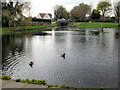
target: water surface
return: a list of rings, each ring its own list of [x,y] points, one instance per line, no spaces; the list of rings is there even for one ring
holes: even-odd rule
[[[34,33],[26,34],[22,34],[6,35],[2,36],[2,42],[3,46],[2,50],[3,54],[2,65],[3,72],[1,73],[9,75],[14,79],[19,78],[25,79],[26,78],[34,79],[32,78],[41,80],[42,79],[47,80],[47,83],[50,84],[67,85],[75,87],[106,87],[113,88],[118,87],[118,39],[114,33],[118,30],[112,29],[105,29],[104,32],[96,33],[96,29],[82,29],[78,30],[69,28],[68,29],[64,28],[60,28],[59,30],[55,31],[55,28],[53,28],[52,31],[46,31]],[[29,65],[30,60],[34,62],[32,69]],[[64,60],[61,56],[62,53],[66,53],[66,57]]]

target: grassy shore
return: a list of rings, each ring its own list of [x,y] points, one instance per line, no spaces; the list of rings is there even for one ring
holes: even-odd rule
[[[42,85],[47,86],[49,88],[55,87],[56,88],[73,88],[75,87],[65,86],[67,85],[62,85],[60,86],[56,84],[52,85],[53,84],[47,84],[46,80],[39,80],[33,79],[31,80],[27,78],[25,79],[21,79],[19,78],[15,80],[12,80],[10,76],[8,75],[2,75],[1,77],[0,75],[0,79],[5,80],[11,80],[16,82],[25,83],[31,84]]]
[[[72,90],[70,89],[75,90],[105,90],[105,88],[78,88],[69,86],[63,85],[60,86],[56,84],[52,85],[51,84],[47,84],[46,80],[39,80],[33,79],[31,80],[27,78],[28,79],[21,79],[19,78],[15,80],[11,79],[12,78],[8,75],[2,75],[1,77],[0,75],[0,79],[4,80],[8,80],[10,82],[16,82],[16,83],[13,84],[16,86],[15,84],[17,84],[17,82],[19,83],[23,83],[23,84],[27,83],[27,85],[30,84],[28,85],[32,84],[38,85],[42,86],[41,85],[46,87],[44,88],[65,88],[65,90],[68,89]],[[7,88],[9,88],[8,86]],[[108,88],[107,90],[109,90]],[[33,86],[34,85],[32,85],[32,86]]]
[[[0,33],[0,34],[4,34],[2,35],[7,34],[18,33],[29,32],[40,31],[41,29],[41,31],[45,29],[45,28],[52,27],[56,26],[56,24],[50,24],[48,25],[34,26],[28,26],[14,27],[4,27],[0,29],[1,30],[3,31]]]
[[[118,28],[118,24],[117,23],[113,23],[109,22],[108,23],[102,22],[73,22],[75,23],[72,23],[68,26],[72,27],[77,28],[101,28],[99,27],[108,28]]]
[[[0,35],[10,34],[17,33],[22,33],[33,32],[47,30],[46,28],[58,26],[55,24],[50,24],[48,25],[34,26],[28,26],[14,27],[6,27],[0,28]],[[66,27],[77,28],[102,28],[100,27],[107,28],[118,28],[118,24],[117,23],[113,23],[109,22],[108,23],[102,22],[73,22],[75,23],[71,23]]]

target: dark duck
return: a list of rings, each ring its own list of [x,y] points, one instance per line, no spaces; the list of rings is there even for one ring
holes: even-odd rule
[[[64,53],[60,55],[62,56],[60,57],[63,57],[65,60],[65,55],[67,54]]]
[[[33,67],[33,63],[34,64],[32,60],[29,64],[32,68]]]

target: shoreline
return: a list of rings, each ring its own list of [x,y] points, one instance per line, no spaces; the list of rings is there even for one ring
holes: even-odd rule
[[[15,79],[13,79],[8,75],[1,75],[0,77],[0,81],[4,83],[1,85],[6,87],[7,88],[11,88],[9,87],[14,88],[18,88],[16,87],[21,88],[25,88],[23,87],[25,83],[27,88],[32,87],[36,87],[36,86],[40,88],[65,88],[70,89],[74,89],[77,87],[73,87],[64,85],[50,84],[47,84],[47,81],[45,80],[39,80],[33,79],[31,80],[27,78],[26,79],[22,79],[18,78],[14,80]],[[11,84],[9,85],[4,85],[7,84],[3,82],[8,82]],[[16,84],[21,84],[21,87],[17,87],[19,86]]]
[[[0,34],[1,35],[9,34],[20,33],[32,32],[39,31],[45,31],[46,28],[50,28],[56,26],[56,24],[51,24],[49,25],[35,26],[28,26],[14,27],[6,27],[0,28],[0,30],[2,30]]]

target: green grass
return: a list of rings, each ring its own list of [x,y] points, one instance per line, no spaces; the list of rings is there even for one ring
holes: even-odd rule
[[[0,28],[0,35],[11,34],[19,34],[22,33],[20,34],[25,33],[32,32],[41,31],[48,30],[45,28],[49,27],[53,27],[57,25],[55,24],[49,24],[49,25],[35,26],[28,26],[14,27],[8,27]],[[108,23],[104,22],[90,22],[92,23],[86,22],[73,22],[75,23],[71,23],[68,27],[77,28],[100,28],[102,26],[104,28],[118,28],[118,24],[116,23],[106,22]]]
[[[33,79],[31,80],[27,78],[25,79],[21,79],[19,78],[14,81],[19,82],[32,84],[43,85],[49,86],[47,87],[49,88],[54,87],[63,88],[70,89],[71,88],[75,88],[76,90],[77,88],[64,85],[58,86],[60,85],[55,84],[51,85],[53,84],[49,84],[47,85],[45,80],[39,80]],[[105,88],[79,88],[77,89],[83,90],[105,90]],[[12,78],[8,75],[2,75],[1,77],[0,75],[0,79],[6,80],[10,80]]]
[[[32,84],[41,84],[40,80],[38,80],[32,79]]]
[[[23,79],[20,81],[23,83],[27,82]]]
[[[31,80],[27,78],[28,79],[23,80],[19,79],[16,81],[20,82],[32,84],[45,85],[46,85],[46,80],[39,80],[33,79]]]
[[[18,82],[21,82],[21,79],[19,78],[14,81]]]
[[[72,88],[69,86],[63,85],[61,86],[59,87],[61,88]]]
[[[45,28],[49,27],[53,27],[57,25],[55,24],[49,24],[49,25],[35,26],[28,26],[14,27],[6,27],[0,28],[0,30],[2,30],[2,32],[0,32],[0,34],[5,35],[3,34],[8,34],[19,33],[28,32],[32,32],[36,31],[45,30]]]
[[[12,78],[8,75],[3,75],[1,76],[0,77],[1,79],[6,80],[10,80]]]
[[[51,27],[56,25],[54,24],[51,24],[49,25],[36,26],[26,26],[14,27],[4,27],[3,26],[2,31],[11,31],[18,30],[31,29],[42,28],[47,27]]]
[[[56,84],[52,85],[50,84],[46,85],[49,87],[47,88],[54,87],[58,87],[58,85]]]
[[[111,23],[107,22],[109,23],[101,22],[90,22],[92,23],[86,22],[76,22],[71,24],[70,23],[70,27],[81,28],[100,28],[101,26],[105,28],[118,28],[118,24],[116,23]]]
[[[31,80],[27,78],[28,79],[25,79],[26,82],[30,84],[32,84],[32,80]]]

